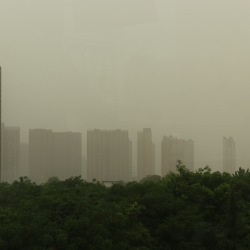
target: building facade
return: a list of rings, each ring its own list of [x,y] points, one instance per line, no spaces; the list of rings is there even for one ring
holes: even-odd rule
[[[53,134],[52,130],[40,129],[30,129],[29,132],[29,176],[31,180],[39,184],[47,181],[49,177],[54,176],[53,161]]]
[[[1,102],[2,104],[1,99],[1,94],[2,96],[1,91],[1,84],[2,86],[1,81],[1,65],[0,68],[0,122],[1,126],[0,141],[1,148],[0,151],[0,183],[2,178],[1,176],[2,168],[2,158],[1,160],[2,156],[2,123],[1,108]]]
[[[1,127],[1,138],[2,136],[1,147],[2,155],[1,162],[2,168],[1,175],[1,179],[2,181],[11,183],[19,178],[20,174],[19,172],[20,170],[20,129],[19,127],[15,127],[5,126],[2,122]]]
[[[58,177],[60,180],[64,180],[73,176],[77,176],[81,175],[82,161],[81,149],[82,149],[81,145],[82,141],[81,133],[73,132],[54,132],[53,135],[53,160],[54,176]]]
[[[3,144],[4,130],[5,126],[4,123],[1,123],[1,155],[0,153],[1,157],[1,161],[0,165],[1,163],[0,172],[0,183],[2,180],[2,173],[3,169],[2,168],[4,160],[4,157],[2,156],[6,155],[4,153],[4,142]]]
[[[106,181],[119,181],[121,180],[127,182],[132,179],[132,142],[129,140],[128,131],[124,131],[119,129],[115,130],[102,130],[97,129],[93,130],[89,130],[87,133],[87,171],[88,181],[93,181],[94,179],[101,182]]]
[[[233,138],[232,137],[228,137],[230,138],[223,137],[223,171],[231,174],[235,172],[236,170],[236,144]]]
[[[81,133],[68,132],[56,133],[51,130],[39,129],[30,129],[29,134],[29,171],[31,180],[37,183],[43,183],[47,181],[49,177],[57,176],[60,180],[64,180],[72,176],[77,176],[81,175],[81,149],[82,151]]]
[[[155,173],[155,147],[152,141],[152,133],[150,128],[144,128],[143,131],[138,132],[137,147],[137,180],[139,181],[148,175],[154,175]]]
[[[176,170],[176,165],[178,160],[182,161],[182,163],[187,166],[186,167],[192,171],[194,171],[194,142],[191,140],[177,139],[176,137],[170,136],[168,136],[170,137],[164,136],[161,145],[161,162],[162,176],[165,176],[169,171],[175,172]]]

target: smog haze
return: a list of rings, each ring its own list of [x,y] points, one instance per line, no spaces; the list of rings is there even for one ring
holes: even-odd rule
[[[249,130],[250,126],[249,106],[250,76],[250,34],[249,29],[250,17],[249,12],[250,2],[245,0],[240,1],[226,0],[217,1],[181,0],[87,0],[83,1],[69,0],[56,1],[40,0],[24,0],[20,1],[10,0],[0,0],[0,64],[2,68],[2,121],[8,125],[19,126],[21,130],[21,142],[28,142],[29,129],[36,128],[52,129],[54,131],[72,131],[81,132],[83,136],[83,153],[86,157],[86,134],[88,129],[122,129],[129,130],[129,135],[133,143],[133,150],[136,150],[137,131],[151,127],[156,151],[156,172],[160,175],[160,148],[163,135],[175,135],[186,140],[191,139],[195,142],[195,169],[208,165],[214,170],[222,171],[222,136],[232,136],[237,144],[236,159],[237,167],[249,168],[250,160],[249,156],[250,142]]]

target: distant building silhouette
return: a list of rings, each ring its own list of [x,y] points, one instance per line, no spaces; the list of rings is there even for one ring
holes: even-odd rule
[[[223,137],[223,171],[226,172],[233,174],[236,170],[236,146],[235,142],[232,137],[229,137],[228,139],[225,137]]]
[[[0,125],[1,123],[0,131],[1,129],[0,136],[0,146],[1,144],[0,153],[0,181],[1,183],[1,179],[2,165],[2,158],[1,160],[2,156],[2,122],[1,118],[2,120],[1,115],[1,65],[0,68]]]
[[[42,183],[47,181],[49,177],[55,176],[62,180],[63,180],[72,176],[77,176],[81,175],[81,134],[79,133],[68,132],[60,133],[55,133],[51,130],[39,129],[30,129],[29,134],[29,168],[30,176],[31,180],[38,183]]]
[[[134,176],[132,162],[132,142],[130,139],[129,144],[129,165],[130,171],[128,180],[130,181],[134,181]]]
[[[20,173],[19,171],[20,175],[21,176],[25,176],[29,177],[29,144],[27,143],[20,143]]]
[[[137,179],[138,181],[142,179],[148,175],[154,175],[155,173],[155,146],[152,141],[152,133],[150,128],[144,128],[143,131],[138,132],[137,147]]]
[[[173,171],[172,172],[176,171],[176,165],[178,160],[181,160],[184,165],[186,165],[186,167],[192,171],[194,170],[194,142],[191,140],[177,139],[176,137],[170,136],[169,137],[165,136],[164,136],[162,141],[161,148],[161,160],[162,176],[165,176],[169,171]]]
[[[87,133],[87,171],[88,181],[95,179],[102,182],[117,181],[121,180],[126,182],[132,180],[132,142],[129,140],[128,131],[124,131],[119,129],[115,130],[102,130],[97,129],[93,130],[89,130]]]
[[[15,127],[5,126],[3,122],[1,125],[1,138],[2,136],[1,146],[2,156],[1,161],[2,169],[1,173],[2,181],[11,183],[19,178],[20,164],[20,129],[19,127]]]
[[[53,165],[53,134],[52,130],[40,129],[30,129],[29,132],[29,172],[31,180],[34,181],[39,184],[47,181],[49,177],[54,176]]]
[[[59,133],[54,132],[53,135],[54,144],[53,147],[53,161],[54,175],[60,179],[60,180],[64,180],[73,176],[77,176],[81,175],[82,161],[81,151],[82,149],[82,140],[81,133],[71,132],[63,132]]]

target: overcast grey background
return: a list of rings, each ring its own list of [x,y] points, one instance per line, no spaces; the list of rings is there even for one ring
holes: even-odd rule
[[[175,134],[184,139],[191,139],[195,141],[195,169],[209,164],[213,170],[222,170],[222,136],[232,136],[236,142],[237,167],[249,168],[250,135],[249,116],[250,49],[249,14],[250,4],[249,0],[211,0],[207,1],[193,0],[72,0],[21,0],[0,0],[0,64],[2,68],[2,120],[7,125],[19,126],[21,130],[21,142],[28,142],[28,128],[43,128],[58,131],[79,131],[83,133],[84,145],[83,152],[86,156],[86,130],[95,128],[106,129],[120,128],[129,130],[135,153],[136,145],[136,133],[144,127],[152,127],[154,141],[156,145],[157,173],[160,173],[160,143],[163,135]]]

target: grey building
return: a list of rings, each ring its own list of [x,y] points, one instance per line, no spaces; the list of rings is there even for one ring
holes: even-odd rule
[[[82,156],[81,152],[82,148],[82,140],[81,133],[73,132],[54,132],[53,135],[53,164],[54,176],[58,177],[60,180],[64,180],[73,176],[81,176],[82,160]]]
[[[29,176],[31,180],[39,184],[47,181],[49,177],[54,176],[53,161],[53,134],[52,130],[40,129],[30,129],[29,132]]]
[[[118,180],[127,181],[131,181],[132,177],[132,142],[129,140],[128,131],[124,131],[119,129],[115,130],[102,130],[97,129],[93,130],[89,130],[87,133],[87,171],[88,181],[92,181],[94,178],[98,181],[120,181]]]
[[[81,133],[69,132],[59,132],[61,133],[52,132],[52,130],[38,129],[30,129],[29,134],[29,168],[30,176],[31,180],[40,183],[46,182],[50,177],[55,176],[62,180],[64,180],[72,176],[80,176],[81,172],[82,142]]]
[[[162,176],[165,176],[169,171],[175,172],[176,170],[176,165],[178,160],[182,161],[182,163],[187,166],[186,167],[192,171],[194,170],[194,142],[191,140],[177,139],[176,137],[170,136],[168,136],[170,137],[164,136],[161,145],[161,164]]]
[[[139,131],[138,133],[137,146],[137,179],[138,181],[142,179],[148,175],[154,175],[155,173],[155,147],[152,141],[152,135],[151,128],[144,128],[143,131]]]
[[[0,143],[1,147],[0,154],[0,183],[1,181],[1,177],[2,179],[1,175],[2,169],[2,158],[1,160],[2,156],[2,125],[1,110],[1,65],[0,68],[0,122],[1,126],[0,130],[1,128],[0,139]]]
[[[223,138],[223,171],[226,172],[233,174],[236,170],[236,144],[233,138],[231,137],[228,138],[224,137]]]
[[[19,170],[20,172],[20,128],[18,127],[5,126],[2,122],[1,127],[1,138],[2,136],[1,147],[2,154],[1,163],[2,167],[1,172],[1,181],[12,183],[13,181],[18,180],[18,179],[20,175]]]

